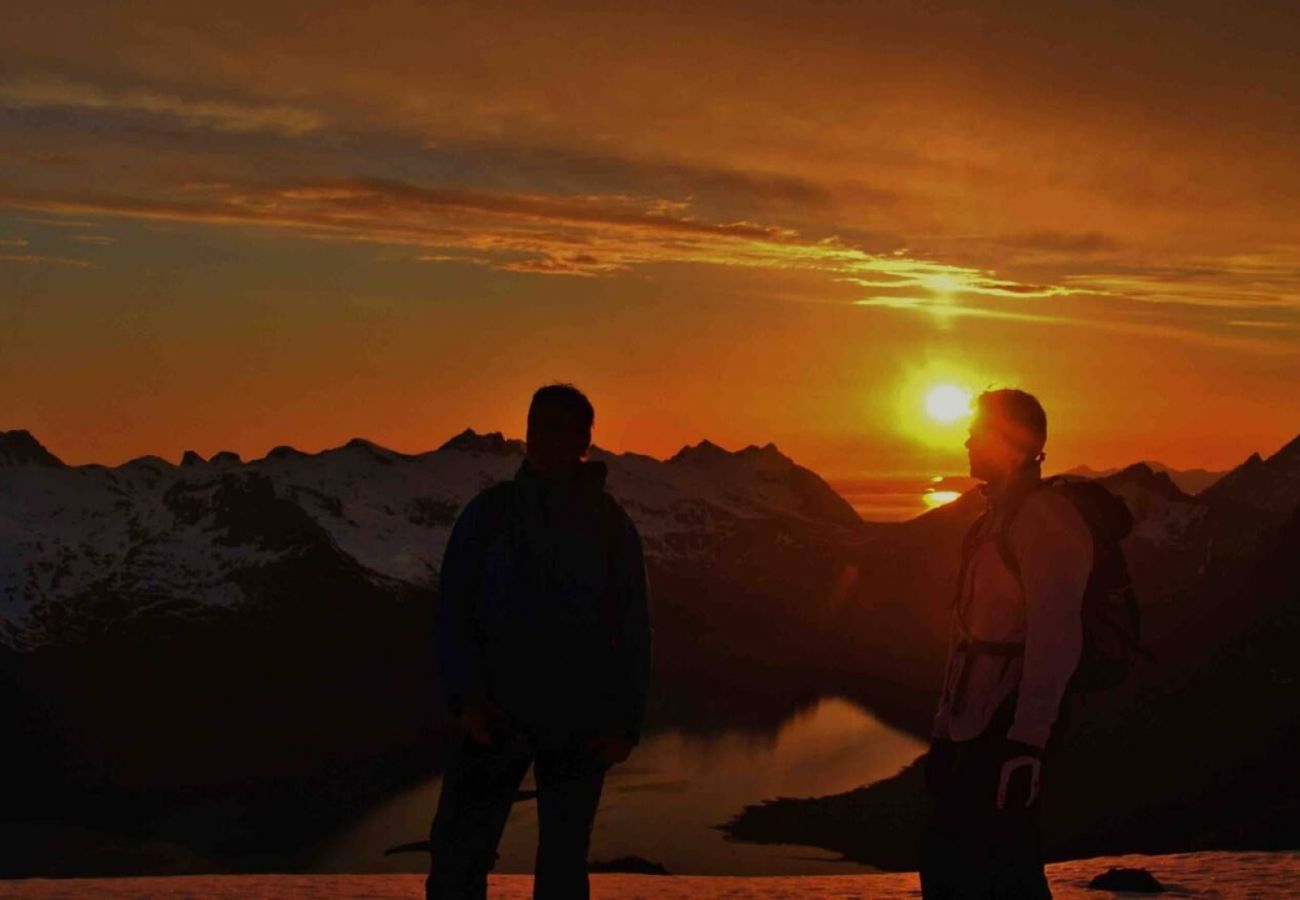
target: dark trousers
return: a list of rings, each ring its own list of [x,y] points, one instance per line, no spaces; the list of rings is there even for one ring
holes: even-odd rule
[[[489,748],[463,739],[444,777],[439,805],[430,830],[431,868],[426,884],[427,900],[483,900],[487,895],[487,876],[497,860],[497,849],[515,796],[530,764],[535,764],[540,839],[535,862],[534,899],[541,900],[586,900],[589,896],[587,856],[592,828],[604,778],[604,766],[580,753],[574,742],[547,746],[520,737],[500,738]]]
[[[1004,704],[985,733],[971,741],[955,742],[937,739],[932,744],[926,769],[927,785],[932,804],[922,850],[921,883],[924,900],[1050,900],[1051,892],[1044,872],[1039,821],[1039,799],[1025,809],[1023,795],[1000,811],[997,807],[997,791],[1001,768],[1009,753],[1004,736],[1014,711],[1014,696]]]

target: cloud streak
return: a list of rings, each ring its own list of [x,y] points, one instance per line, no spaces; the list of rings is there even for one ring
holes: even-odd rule
[[[653,263],[683,263],[820,272],[835,280],[900,289],[919,287],[993,297],[1052,297],[1070,292],[1061,286],[1017,283],[986,271],[910,256],[904,251],[873,254],[835,237],[811,238],[789,228],[749,221],[711,222],[690,216],[682,204],[666,205],[661,199],[598,195],[564,196],[427,187],[393,180],[353,178],[270,186],[220,186],[190,203],[104,195],[69,196],[37,192],[0,194],[0,203],[32,211],[78,216],[99,215],[223,226],[255,226],[316,238],[418,247],[433,251],[416,255],[420,261],[437,261],[455,250],[458,260],[485,264],[505,271],[586,276],[606,275]]]
[[[58,257],[36,254],[0,254],[0,263],[13,263],[39,265],[50,265],[80,268],[90,268],[93,264],[86,260],[71,258]]]
[[[283,184],[214,182],[187,186],[193,199],[182,201],[106,195],[12,192],[0,195],[0,204],[32,212],[77,217],[77,225],[94,216],[269,230],[304,238],[413,248],[412,262],[480,265],[506,272],[545,276],[602,277],[656,264],[694,264],[822,275],[831,283],[861,288],[867,295],[846,303],[922,313],[942,323],[965,318],[1103,328],[1241,349],[1294,352],[1288,343],[1251,339],[1181,324],[1128,322],[1122,311],[1088,317],[1067,313],[1054,302],[1064,298],[1102,297],[1154,306],[1180,304],[1209,309],[1291,308],[1297,297],[1287,289],[1300,280],[1287,249],[1178,266],[1148,267],[1097,261],[1098,271],[1063,275],[1057,283],[1008,279],[992,269],[953,263],[901,249],[874,253],[835,236],[812,237],[787,227],[751,221],[709,221],[693,215],[689,203],[630,195],[523,193],[422,185],[400,180],[356,177],[296,181]],[[1074,247],[1089,253],[1112,250],[1116,244],[1102,235],[1045,235],[1021,236],[1018,242],[1052,249]],[[107,244],[107,236],[87,235],[77,237],[84,243]]]
[[[35,78],[27,77],[0,82],[0,107],[15,109],[37,109],[46,108],[136,113],[180,121],[190,126],[237,134],[267,132],[297,137],[324,128],[325,119],[313,111],[285,105],[258,105],[211,98],[187,98],[145,87],[115,88],[51,78]]]

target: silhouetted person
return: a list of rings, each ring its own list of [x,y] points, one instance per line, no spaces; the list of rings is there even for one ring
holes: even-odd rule
[[[926,770],[933,806],[924,846],[921,880],[924,898],[1051,898],[1044,872],[1037,819],[1042,758],[1058,720],[1063,697],[1080,659],[1083,643],[1081,607],[1093,562],[1093,540],[1087,521],[1062,492],[1041,486],[1047,418],[1037,399],[1022,391],[1006,389],[980,395],[967,442],[971,476],[982,481],[988,509],[964,539],[961,573],[953,607],[950,652]]]
[[[535,765],[539,822],[534,898],[588,898],[587,853],[606,768],[624,760],[638,740],[650,674],[650,629],[642,549],[634,523],[604,489],[606,465],[585,460],[595,414],[589,400],[572,385],[549,385],[535,392],[528,414],[526,458],[513,479],[485,489],[466,506],[455,523],[444,556],[435,618],[437,655],[449,705],[465,734],[445,775],[438,809],[431,828],[431,870],[427,883],[428,898],[482,898],[511,805],[530,763]]]

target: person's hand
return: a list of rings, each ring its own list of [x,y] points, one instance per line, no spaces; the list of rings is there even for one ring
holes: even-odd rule
[[[1030,745],[1010,741],[1007,757],[1000,770],[997,797],[997,806],[999,810],[1007,808],[1008,803],[1017,804],[1022,796],[1025,798],[1021,804],[1026,809],[1033,804],[1039,793],[1041,778],[1041,766],[1040,751]]]
[[[470,740],[485,746],[491,746],[498,735],[507,734],[511,731],[509,716],[498,706],[489,700],[475,700],[466,703],[459,718],[459,723]]]
[[[627,737],[616,735],[604,735],[584,741],[583,751],[600,760],[607,769],[626,760],[630,754],[633,744]]]

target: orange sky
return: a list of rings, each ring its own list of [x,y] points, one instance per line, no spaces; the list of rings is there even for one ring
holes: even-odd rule
[[[369,4],[335,12],[265,1],[241,5],[48,3],[7,14],[0,47],[0,428],[26,427],[70,463],[230,448],[253,457],[282,442],[316,450],[361,434],[398,450],[426,450],[465,426],[520,434],[529,390],[553,378],[578,382],[597,402],[597,443],[664,456],[705,436],[728,447],[770,441],[826,475],[960,469],[961,427],[947,445],[921,427],[919,387],[949,379],[971,389],[1015,384],[1038,393],[1050,413],[1049,468],[1155,458],[1176,466],[1230,467],[1253,451],[1270,452],[1300,431],[1294,385],[1300,372],[1300,81],[1300,17],[1289,4],[1061,4],[1048,11],[994,2],[963,10],[942,3],[660,4],[611,13],[606,4]]]

